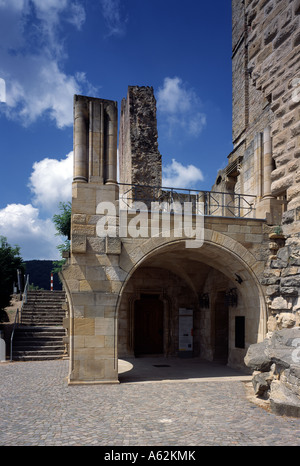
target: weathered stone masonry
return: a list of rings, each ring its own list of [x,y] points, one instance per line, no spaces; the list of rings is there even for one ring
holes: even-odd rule
[[[236,194],[246,193],[254,196],[249,210],[256,213],[256,218],[234,218],[229,208],[225,217],[204,217],[204,246],[194,250],[185,248],[185,238],[177,238],[173,228],[169,238],[150,236],[151,218],[139,237],[98,236],[97,225],[107,219],[113,220],[114,231],[119,232],[119,195],[125,192],[124,184],[161,186],[161,155],[158,149],[154,90],[148,87],[130,86],[121,106],[119,148],[120,177],[117,183],[117,104],[113,101],[80,96],[74,98],[74,174],[72,203],[71,250],[69,261],[63,272],[69,304],[70,370],[68,383],[114,383],[118,381],[118,357],[135,357],[138,339],[136,313],[140,302],[149,307],[149,300],[156,306],[158,317],[161,308],[158,349],[165,356],[178,354],[179,329],[179,308],[192,308],[194,312],[194,355],[213,360],[222,355],[230,366],[242,367],[247,347],[263,340],[267,333],[279,328],[299,325],[300,295],[300,269],[299,112],[299,30],[300,0],[233,0],[232,62],[233,70],[233,152],[229,154],[227,167],[218,173],[213,190],[226,193],[234,204]],[[103,207],[104,202],[116,208],[107,213]],[[150,192],[142,189],[146,199]]]
[[[162,172],[161,155],[158,149],[158,139],[156,113],[156,103],[154,95],[153,88],[148,87],[128,86],[127,99],[122,99],[120,125],[119,159],[120,169],[120,183],[124,183],[140,185],[161,186],[162,178]]]
[[[218,186],[240,192],[250,192],[257,195],[256,217],[263,217],[266,212],[267,223],[274,226],[270,234],[270,254],[261,283],[267,286],[266,297],[269,308],[269,330],[276,328],[276,319],[281,320],[280,313],[288,312],[293,314],[292,320],[299,322],[299,277],[300,218],[299,214],[300,198],[300,168],[299,164],[300,148],[300,108],[299,104],[300,74],[300,2],[295,0],[232,0],[233,22],[232,44],[233,84],[233,138],[234,150],[229,156],[228,167],[218,176]]]

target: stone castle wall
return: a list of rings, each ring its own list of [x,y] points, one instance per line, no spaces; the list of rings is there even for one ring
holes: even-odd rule
[[[218,174],[218,184],[214,187],[237,192],[257,195],[256,218],[267,218],[268,225],[273,225],[274,231],[270,235],[270,254],[267,260],[262,284],[266,286],[266,298],[269,308],[269,330],[275,330],[282,321],[282,315],[288,313],[290,325],[299,324],[300,268],[300,168],[299,163],[300,149],[300,0],[232,0],[232,55],[233,117],[232,132],[234,149],[228,158],[228,166]]]
[[[233,0],[233,152],[229,154],[227,167],[218,173],[214,189],[230,194],[253,194],[253,206],[256,210],[256,219],[249,219],[207,216],[204,220],[204,244],[198,249],[185,248],[183,238],[179,241],[173,228],[169,238],[149,235],[148,225],[144,236],[136,237],[99,233],[99,227],[112,218],[119,232],[118,207],[123,183],[142,185],[161,186],[161,156],[158,150],[155,100],[152,87],[129,86],[127,96],[122,102],[119,141],[120,184],[117,183],[117,106],[114,101],[76,96],[74,102],[74,173],[72,203],[71,249],[69,261],[63,272],[70,306],[70,364],[69,383],[109,383],[118,381],[118,352],[129,355],[127,345],[131,335],[129,298],[142,290],[138,280],[146,280],[142,288],[157,288],[164,283],[178,310],[179,302],[171,279],[164,282],[154,268],[167,269],[184,278],[198,298],[204,293],[210,295],[211,308],[201,309],[197,348],[207,358],[213,357],[214,345],[211,337],[217,314],[217,292],[223,293],[233,286],[237,289],[239,305],[229,311],[229,363],[235,366],[243,362],[243,355],[249,345],[263,339],[267,330],[300,325],[300,254],[299,127],[299,100],[296,94],[298,80],[300,41],[299,37],[300,0]],[[177,321],[171,305],[165,304],[165,317],[173,316],[172,324],[164,326],[165,343],[172,332],[174,349],[177,345],[175,328]],[[236,347],[234,326],[240,316],[245,320],[245,340],[242,348]],[[181,294],[187,306],[192,306],[192,296],[186,291]],[[148,200],[152,192],[140,189]],[[137,193],[136,188],[129,188],[134,200]],[[200,270],[207,281],[198,282]],[[207,264],[215,270],[208,274]],[[145,274],[145,266],[153,269]],[[114,207],[106,214],[106,207]]]
[[[247,0],[246,5],[248,36],[249,62],[248,67],[251,78],[252,84],[264,97],[269,103],[272,114],[271,131],[273,146],[274,169],[271,178],[272,183],[271,188],[273,196],[277,196],[286,193],[287,205],[287,212],[299,206],[300,199],[299,168],[300,149],[299,145],[300,127],[300,116],[299,99],[294,97],[300,82],[300,5],[299,1],[279,0],[258,2],[253,0]]]
[[[233,138],[234,150],[229,159],[238,155],[244,156],[246,149],[250,150],[256,135],[270,125],[272,144],[272,154],[271,193],[273,197],[286,199],[286,212],[293,211],[299,207],[300,197],[299,141],[300,133],[300,109],[299,105],[300,73],[300,5],[298,0],[233,0],[233,34],[232,38],[233,54]],[[252,176],[257,178],[246,187],[251,187],[255,194],[260,194],[257,177],[258,171],[253,171]],[[290,219],[293,215],[293,221],[298,221],[295,211],[293,214],[287,214]],[[244,184],[248,176],[241,176],[240,183]],[[263,170],[262,177],[266,177]]]

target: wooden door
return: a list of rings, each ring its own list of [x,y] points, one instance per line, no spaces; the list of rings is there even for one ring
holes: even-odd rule
[[[163,353],[163,303],[157,295],[147,295],[143,296],[142,295],[140,300],[135,301],[134,314],[134,351],[136,355],[147,354],[158,354]]]

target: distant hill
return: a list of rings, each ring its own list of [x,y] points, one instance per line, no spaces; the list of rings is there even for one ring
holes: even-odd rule
[[[53,268],[53,261],[49,260],[31,260],[29,261],[24,261],[26,265],[26,275],[29,274],[29,283],[44,289],[46,290],[50,290],[51,272]],[[62,290],[62,285],[59,279],[58,274],[54,273],[53,276],[53,290]]]

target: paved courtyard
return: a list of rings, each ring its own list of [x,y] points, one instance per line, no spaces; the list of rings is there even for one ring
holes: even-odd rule
[[[166,360],[148,361],[148,369],[138,371],[138,376],[134,376],[134,369],[128,361],[121,364],[120,385],[67,386],[68,360],[42,362],[17,362],[0,364],[0,446],[9,446],[200,446],[300,446],[300,419],[279,417],[250,402],[246,395],[245,384],[248,379],[224,367],[219,368],[207,365],[199,366],[197,375],[185,373],[186,380],[178,375],[181,366],[185,366],[184,362],[179,362],[175,372],[171,372],[172,363],[163,364]]]

